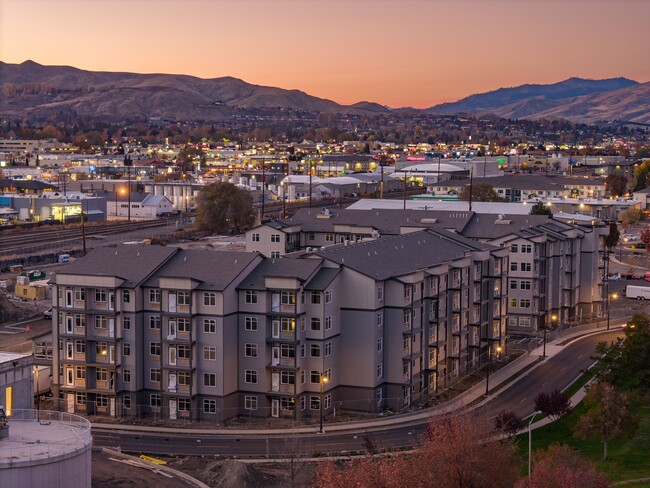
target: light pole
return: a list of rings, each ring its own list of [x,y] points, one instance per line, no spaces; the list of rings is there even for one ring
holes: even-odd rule
[[[533,413],[533,414],[529,422],[528,427],[528,477],[529,485],[530,487],[531,471],[531,464],[532,444],[532,434],[531,425],[534,419],[538,414],[542,413],[541,411],[537,411]]]
[[[324,433],[323,428],[323,396],[324,384],[328,382],[328,378],[324,375],[322,371],[321,370],[320,377],[320,424],[319,433]]]
[[[491,347],[488,341],[488,352],[487,350],[488,358],[487,366],[486,385],[486,390],[485,395],[488,396],[489,394],[489,379],[490,375],[491,353]],[[497,353],[501,353],[501,348],[500,344],[498,344],[496,349]]]
[[[40,422],[40,403],[39,382],[39,373],[38,366],[34,366],[35,381],[36,385],[35,384],[36,389],[37,399],[37,421]]]
[[[628,238],[625,238],[621,241],[619,241],[619,261],[622,262],[622,254],[623,242],[627,243],[628,242]]]
[[[617,299],[618,297],[617,293],[609,293],[609,291],[608,290],[607,303],[607,330],[610,330],[610,308],[611,298]]]

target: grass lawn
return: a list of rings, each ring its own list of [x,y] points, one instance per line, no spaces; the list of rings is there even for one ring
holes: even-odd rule
[[[582,440],[574,436],[573,430],[580,415],[585,412],[584,406],[580,403],[570,415],[558,421],[545,426],[532,432],[532,442],[533,452],[537,449],[548,447],[551,443],[561,443],[566,444],[579,451],[586,457],[596,464],[597,469],[603,473],[613,482],[633,479],[650,478],[650,404],[647,399],[635,398],[630,397],[630,411],[639,418],[639,428],[634,439],[629,439],[624,436],[611,442],[609,446],[609,461],[603,461],[603,445],[598,439]],[[520,454],[527,463],[528,451],[528,433],[518,436],[517,440]],[[634,485],[625,485],[631,487],[649,487],[650,483],[645,482]]]

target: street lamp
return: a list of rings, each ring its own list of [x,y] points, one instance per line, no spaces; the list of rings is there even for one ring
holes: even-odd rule
[[[537,415],[543,413],[540,411],[535,411],[532,416],[528,424],[528,477],[529,485],[530,487],[531,471],[531,463],[532,443],[531,425],[534,419]]]
[[[615,293],[609,293],[608,291],[607,302],[607,330],[610,330],[610,306],[611,300],[612,298],[617,299],[619,294]]]
[[[621,241],[619,241],[619,261],[622,262],[622,254],[623,242],[627,243],[628,242],[628,238],[623,238],[623,240]]]
[[[326,376],[321,372],[320,375],[320,426],[319,433],[324,433],[323,428],[323,396],[324,384],[328,382],[328,377]]]
[[[39,382],[39,371],[38,366],[34,366],[35,382],[36,391],[37,397],[37,421],[40,422],[40,403]]]
[[[486,385],[486,390],[485,395],[488,396],[489,394],[489,378],[490,374],[491,354],[491,347],[488,341],[488,352],[487,350],[488,358],[487,366]],[[499,343],[496,348],[497,353],[500,353],[502,349]]]

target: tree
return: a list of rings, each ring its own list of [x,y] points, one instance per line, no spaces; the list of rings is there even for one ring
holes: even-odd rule
[[[645,245],[646,252],[650,252],[650,226],[646,226],[644,230],[640,233],[640,238],[641,242]]]
[[[599,380],[607,382],[622,390],[638,390],[642,392],[650,392],[650,316],[645,313],[640,313],[633,316],[625,328],[625,336],[610,344],[602,342],[597,345],[596,350],[599,360],[596,366],[596,376]]]
[[[623,228],[628,228],[633,225],[635,225],[641,221],[645,219],[645,215],[641,209],[635,208],[631,208],[626,210],[619,215],[621,220]]]
[[[608,252],[610,252],[616,246],[619,241],[620,237],[620,232],[618,231],[617,224],[611,223],[609,226],[609,233],[603,237],[604,245]]]
[[[550,392],[541,392],[535,399],[535,408],[545,414],[550,418],[554,420],[558,419],[568,414],[571,410],[569,398],[558,389],[556,389]]]
[[[515,436],[524,426],[522,419],[517,414],[512,411],[501,411],[497,416],[495,420],[495,427],[499,430],[503,432],[506,436],[511,437]]]
[[[553,215],[550,207],[542,202],[540,201],[535,204],[531,209],[530,215],[548,215],[550,218]]]
[[[296,480],[305,467],[306,461],[306,453],[309,452],[309,448],[303,445],[302,437],[293,431],[290,437],[285,437],[281,451],[281,454],[284,460],[283,466],[289,478],[291,488],[296,487]]]
[[[512,487],[517,479],[518,463],[515,445],[511,440],[499,440],[493,435],[486,419],[463,414],[446,419],[440,418],[432,419],[421,443],[416,446],[414,453],[397,456],[368,456],[345,464],[325,463],[319,466],[315,486],[325,488],[375,488],[400,488],[404,486],[449,488],[474,486],[484,488]]]
[[[644,161],[635,168],[634,175],[635,180],[633,188],[633,191],[638,191],[646,188],[650,183],[649,174],[650,176],[650,161]]]
[[[621,175],[609,174],[605,180],[605,186],[610,195],[616,197],[624,195],[627,191],[627,178]]]
[[[596,470],[595,466],[588,460],[580,456],[578,452],[566,445],[552,444],[545,450],[536,450],[534,457],[534,468],[531,474],[530,483],[527,478],[520,480],[514,488],[572,488],[576,487],[587,488],[606,488],[609,484],[607,478]]]
[[[608,460],[608,446],[609,442],[625,432],[632,438],[638,427],[638,423],[629,412],[627,407],[628,403],[626,395],[616,390],[613,385],[606,382],[598,382],[591,385],[583,402],[587,410],[579,419],[574,430],[579,438],[589,438],[596,437],[602,440],[604,449],[603,459]]]
[[[473,184],[471,193],[472,197],[472,201],[479,202],[500,202],[504,200],[498,196],[493,186],[486,183],[479,183],[477,184]],[[469,201],[470,193],[470,185],[465,185],[461,191],[458,198],[462,201]]]
[[[197,224],[200,229],[212,231],[219,233],[233,232],[238,233],[251,227],[255,221],[252,197],[248,191],[241,189],[230,183],[223,182],[221,183],[214,183],[204,186],[199,192],[197,199]]]

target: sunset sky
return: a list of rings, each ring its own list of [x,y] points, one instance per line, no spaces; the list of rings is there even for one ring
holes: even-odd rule
[[[29,59],[45,65],[68,65],[90,70],[186,74],[206,78],[232,76],[251,83],[299,90],[345,104],[366,100],[392,106],[427,107],[476,93],[527,83],[551,83],[575,76],[589,78],[626,77],[642,82],[650,81],[650,0],[208,0],[0,0],[0,61],[17,64]]]

